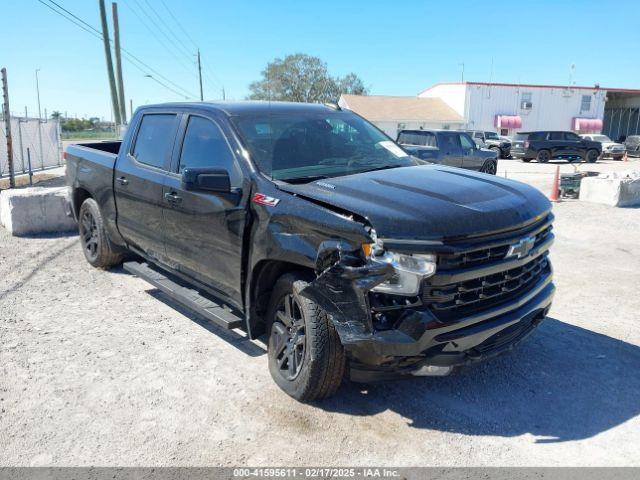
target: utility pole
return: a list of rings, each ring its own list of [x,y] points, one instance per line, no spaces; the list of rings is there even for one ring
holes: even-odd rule
[[[130,101],[130,118],[133,118],[133,102],[131,98]]]
[[[224,85],[222,88],[222,99],[225,100],[226,100],[226,95]]]
[[[203,101],[203,89],[202,78],[201,61],[200,52],[198,48],[197,55],[198,69],[199,77],[200,97],[200,101]]]
[[[100,13],[103,39],[109,84],[110,86],[112,108],[116,123],[120,124],[120,113],[118,101],[118,95],[117,93],[112,61],[110,45],[108,29],[105,5],[104,0],[99,0]]]
[[[464,83],[464,69],[465,65],[464,62],[458,64],[461,66],[461,82]]]
[[[43,143],[42,142],[42,120],[40,99],[39,84],[39,80],[38,73],[41,69],[36,69],[35,73],[36,81],[37,100],[38,110],[38,127],[39,149],[39,153],[41,168],[44,168]]]
[[[118,93],[118,97],[122,122],[126,125],[127,119],[125,98],[123,80],[121,57],[119,26],[117,3],[113,1],[112,6],[112,12],[114,31],[114,45],[116,65],[116,72]]]
[[[13,160],[12,138],[11,133],[11,125],[10,112],[8,88],[8,84],[6,68],[2,67],[1,71],[3,96],[3,116],[5,124],[6,141],[9,172],[9,182],[10,188],[15,188],[15,184]]]

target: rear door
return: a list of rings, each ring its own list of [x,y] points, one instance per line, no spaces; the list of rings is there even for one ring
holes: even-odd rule
[[[476,170],[480,170],[484,159],[477,155],[479,151],[475,143],[470,136],[463,132],[459,132],[459,136],[462,152],[462,156],[463,160],[462,167],[467,169]]]
[[[209,115],[191,114],[185,116],[177,144],[171,175],[167,179],[163,192],[165,227],[165,243],[169,266],[197,280],[236,302],[241,303],[242,242],[246,216],[246,206],[242,199],[243,174],[239,162],[228,139],[229,126]],[[189,191],[183,188],[180,175],[186,167],[205,167],[223,169],[229,171],[232,193],[218,193],[202,191]]]
[[[131,141],[120,154],[116,163],[114,174],[114,189],[117,211],[117,223],[119,231],[127,243],[136,247],[152,258],[160,260],[164,259],[163,222],[163,207],[162,194],[163,184],[168,174],[173,148],[178,126],[178,115],[174,113],[149,113],[143,114]]]
[[[458,132],[450,132],[438,132],[438,146],[440,150],[442,161],[441,163],[449,166],[462,167],[463,163],[463,158],[462,149]]]

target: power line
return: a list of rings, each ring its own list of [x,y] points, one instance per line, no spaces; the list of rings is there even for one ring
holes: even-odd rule
[[[196,49],[200,48],[193,38],[183,26],[176,16],[164,0],[161,0],[162,5],[174,22],[186,37]],[[202,62],[203,67],[205,76],[209,81],[209,82],[218,84],[220,87],[224,88],[224,86],[220,79],[215,75],[206,62]]]
[[[193,66],[188,66],[190,65],[184,63],[184,59],[176,54],[172,48],[176,48],[175,47],[172,42],[166,43],[157,33],[138,12],[128,1],[129,0],[124,0],[125,4],[130,11],[138,18],[141,23],[153,36],[163,47],[168,53],[172,55],[189,74],[194,74]],[[177,50],[178,54],[182,55],[181,51]],[[145,12],[141,10],[142,15],[145,15]],[[140,9],[140,5],[136,3]]]
[[[193,39],[188,32],[182,25],[178,20],[177,18],[169,8],[165,2],[164,0],[160,0],[166,10],[180,29],[194,46],[198,48],[197,44]]]
[[[186,96],[193,98],[197,97],[176,83],[170,80],[155,69],[151,67],[127,50],[121,47],[125,59],[136,68],[148,76],[150,71],[167,82],[175,87],[174,89],[152,76],[149,77],[167,89],[182,97]],[[36,0],[49,9],[100,40],[103,41],[102,33],[97,29],[76,15],[52,0],[47,0],[57,7],[61,9],[64,13],[54,8],[42,0]],[[175,89],[182,90],[183,94]],[[148,71],[144,71],[145,67]]]
[[[169,26],[148,1],[149,0],[144,0],[145,3],[149,8],[161,22],[167,29],[169,32],[184,49],[185,51],[189,53],[190,51],[188,47],[182,42]]]

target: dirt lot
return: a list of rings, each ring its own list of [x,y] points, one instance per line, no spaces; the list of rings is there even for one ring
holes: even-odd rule
[[[85,263],[75,235],[16,239],[0,231],[0,465],[422,465],[463,466],[528,465],[640,465],[640,294],[640,209],[619,209],[567,200],[555,206],[557,240],[552,252],[558,291],[550,316],[532,337],[512,353],[446,378],[424,378],[365,387],[346,383],[335,398],[316,405],[301,405],[283,394],[269,378],[263,346],[205,323],[141,281],[118,269],[107,272],[95,270]],[[522,178],[548,191],[554,166],[501,162],[509,177]],[[597,169],[629,168],[619,163],[596,165]]]

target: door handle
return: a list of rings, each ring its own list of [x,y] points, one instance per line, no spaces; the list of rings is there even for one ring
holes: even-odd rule
[[[182,199],[182,197],[178,196],[176,192],[168,192],[164,194],[164,197],[166,201],[173,204],[177,204],[181,203]]]
[[[129,183],[129,181],[126,177],[122,176],[123,177],[118,177],[116,180],[118,183],[124,186],[128,185]]]

